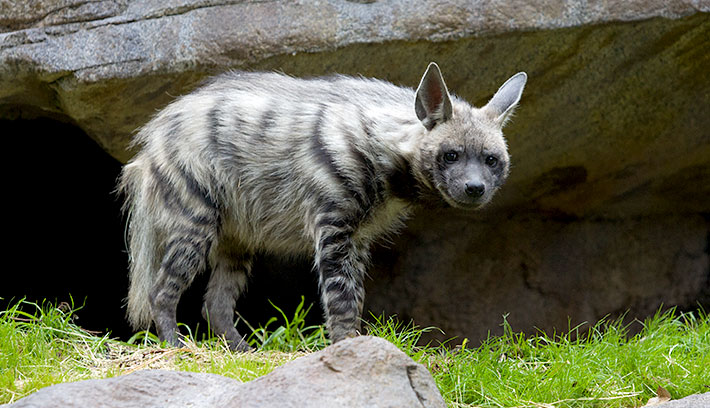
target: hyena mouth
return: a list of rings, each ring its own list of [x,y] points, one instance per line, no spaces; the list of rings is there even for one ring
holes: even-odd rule
[[[487,194],[477,199],[463,200],[456,199],[454,196],[447,193],[443,193],[442,195],[447,204],[454,208],[471,211],[478,210],[482,208],[490,201],[490,196],[489,198]]]
[[[478,210],[484,207],[488,203],[487,199],[486,201],[481,201],[470,203],[463,203],[457,202],[456,208],[466,210],[473,211]]]

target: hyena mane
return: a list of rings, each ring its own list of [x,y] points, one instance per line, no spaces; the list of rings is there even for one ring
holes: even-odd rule
[[[172,102],[139,131],[133,142],[139,151],[124,167],[119,183],[128,216],[129,286],[127,310],[129,320],[137,330],[155,324],[160,339],[179,345],[176,315],[178,299],[199,272],[211,271],[202,311],[216,333],[223,335],[234,350],[249,349],[233,323],[235,302],[245,289],[255,253],[313,257],[330,338],[335,342],[358,333],[364,298],[363,282],[372,242],[396,230],[414,205],[437,203],[463,209],[475,209],[487,204],[508,175],[509,157],[501,129],[520,98],[527,77],[523,72],[512,76],[483,108],[476,108],[449,93],[437,65],[432,62],[415,90],[378,80],[343,76],[301,79],[275,73],[230,72],[217,77],[195,91]]]

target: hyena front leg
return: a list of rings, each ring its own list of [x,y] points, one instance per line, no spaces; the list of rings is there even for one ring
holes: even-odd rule
[[[208,321],[215,334],[224,336],[231,350],[242,351],[252,350],[234,326],[235,305],[238,298],[245,290],[248,278],[251,273],[253,255],[249,254],[237,254],[220,251],[213,265],[213,270],[208,285],[202,312],[203,317]]]
[[[319,286],[321,294],[321,299],[326,317],[326,326],[329,332],[329,337],[334,343],[349,337],[353,337],[359,334],[361,316],[364,299],[364,292],[363,281],[368,255],[367,248],[354,243],[348,230],[332,226],[324,226],[320,228],[316,252],[316,265],[319,275]]]
[[[208,235],[202,233],[197,230],[190,230],[172,235],[165,245],[165,251],[157,279],[153,286],[150,296],[150,301],[152,316],[159,338],[175,346],[180,346],[179,335],[176,318],[177,305],[182,294],[189,286],[197,274],[205,270],[207,265],[207,257],[212,241]]]

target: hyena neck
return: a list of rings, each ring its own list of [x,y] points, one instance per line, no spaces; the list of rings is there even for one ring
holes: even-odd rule
[[[372,118],[372,123],[375,134],[371,135],[377,142],[379,150],[383,154],[382,169],[388,190],[392,197],[406,202],[412,205],[418,205],[432,196],[433,188],[424,171],[420,167],[421,160],[420,141],[425,135],[426,129],[412,112],[411,117],[399,111],[395,114],[385,112]]]

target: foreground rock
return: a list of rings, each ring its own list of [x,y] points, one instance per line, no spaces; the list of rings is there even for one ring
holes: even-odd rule
[[[702,394],[692,395],[682,399],[677,400],[673,400],[660,404],[652,406],[655,408],[706,408],[710,407],[710,392]]]
[[[347,340],[279,367],[271,373],[248,383],[243,383],[224,377],[212,374],[151,370],[141,371],[119,377],[102,380],[89,380],[47,387],[6,407],[81,407],[114,408],[170,407],[187,406],[195,408],[260,407],[446,407],[430,373],[421,365],[416,363],[386,340],[364,336]]]

